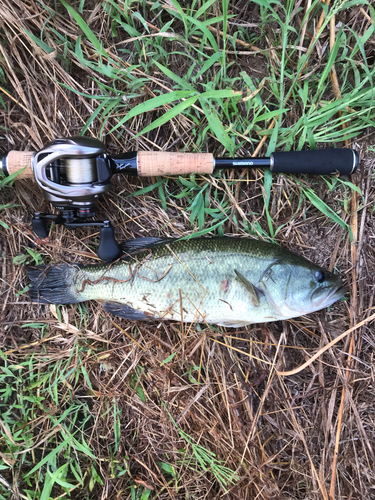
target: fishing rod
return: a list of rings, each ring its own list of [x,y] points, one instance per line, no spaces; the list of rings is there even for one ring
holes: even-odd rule
[[[331,149],[289,152],[275,152],[268,158],[216,158],[210,153],[151,152],[147,151],[128,152],[115,156],[109,155],[104,144],[96,139],[84,137],[57,138],[38,152],[24,151],[11,151],[0,158],[0,164],[5,176],[20,171],[16,179],[29,179],[34,178],[43,191],[44,197],[61,213],[57,215],[36,213],[32,220],[32,227],[37,236],[42,239],[48,236],[48,221],[63,225],[69,229],[92,226],[100,227],[100,242],[97,253],[100,259],[111,262],[120,256],[121,250],[115,239],[114,229],[108,220],[102,221],[87,220],[95,217],[95,205],[99,197],[111,188],[110,179],[116,172],[144,177],[169,175],[174,176],[196,173],[211,174],[215,171],[223,169],[268,168],[273,173],[295,173],[329,175],[333,174],[350,175],[356,171],[359,159],[357,153],[350,149]]]

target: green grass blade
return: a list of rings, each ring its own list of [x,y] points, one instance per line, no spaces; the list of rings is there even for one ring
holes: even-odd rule
[[[120,127],[127,121],[132,118],[143,113],[153,110],[162,106],[173,102],[180,99],[190,97],[193,93],[190,91],[172,91],[172,92],[163,94],[139,104],[127,113],[125,117],[121,119],[117,125],[111,129],[110,134],[116,130]]]
[[[342,27],[339,32],[336,36],[335,44],[330,52],[329,58],[327,63],[324,67],[318,86],[316,95],[318,96],[322,89],[326,87],[326,80],[329,76],[332,67],[336,60],[338,52],[341,45],[341,41]]]
[[[72,438],[73,437],[68,437],[55,448],[41,460],[35,465],[35,467],[24,476],[26,478],[30,476],[35,472],[38,470],[49,461],[53,459],[61,450],[68,447]]]
[[[47,44],[42,40],[38,38],[26,29],[23,29],[24,32],[43,50],[47,53],[49,54],[53,52],[55,50]]]
[[[181,6],[177,0],[170,0],[170,2],[176,9],[182,17],[185,17],[185,14]]]
[[[323,201],[316,194],[311,188],[302,187],[303,192],[314,206],[321,212],[333,221],[333,222],[338,224],[349,232],[351,242],[353,237],[352,232],[350,226]]]
[[[166,123],[181,113],[186,109],[190,107],[195,103],[199,96],[195,96],[187,99],[166,112],[164,115],[154,121],[134,137],[139,137],[139,136],[148,132]]]
[[[272,118],[276,116],[281,115],[286,112],[290,110],[290,108],[282,108],[284,109],[280,109],[268,112],[257,116],[253,121],[255,123],[261,121],[267,121]]]
[[[205,13],[209,8],[210,6],[214,4],[216,0],[206,0],[196,13],[194,16],[195,19],[199,19],[199,17]]]
[[[206,26],[205,24],[192,17],[188,16],[187,19],[193,23],[204,35],[209,41],[211,44],[212,49],[213,47],[214,52],[219,52],[219,48],[213,35]]]
[[[217,90],[213,89],[201,93],[199,97],[205,99],[218,99],[234,97],[241,97],[243,93],[241,91],[237,91],[230,89],[221,89]]]
[[[230,154],[234,156],[235,145],[225,130],[222,123],[219,118],[216,111],[210,102],[202,98],[200,99],[200,103],[204,111],[212,132]]]
[[[78,12],[73,9],[65,0],[61,0],[61,2],[68,11],[76,21],[79,27],[84,33],[87,38],[94,46],[98,51],[100,55],[104,55],[108,56],[101,43]]]
[[[189,235],[182,238],[180,239],[182,240],[199,237],[203,236],[217,229],[223,225],[228,219],[226,219],[217,223],[212,226],[202,230],[198,231],[195,232]]]
[[[186,90],[196,91],[196,89],[182,78],[178,76],[167,68],[161,64],[159,62],[155,61],[156,66],[169,78],[173,81],[178,84],[183,88],[188,89]]]
[[[82,129],[80,133],[81,136],[83,136],[88,129],[96,118],[107,104],[110,99],[109,98],[107,99],[102,101],[96,109],[91,115]]]
[[[201,76],[209,69],[222,57],[222,53],[220,52],[216,52],[208,59],[200,70],[194,78],[194,80],[196,80]]]
[[[133,197],[142,195],[147,193],[159,187],[162,183],[166,182],[165,179],[161,179],[156,182],[156,183],[141,189],[127,196],[128,197]]]

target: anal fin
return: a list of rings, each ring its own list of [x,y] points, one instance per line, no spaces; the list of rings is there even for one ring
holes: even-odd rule
[[[240,328],[248,325],[252,323],[251,322],[238,320],[230,320],[226,321],[223,321],[219,323],[216,324],[219,326],[221,326],[229,328]]]
[[[103,309],[108,312],[116,316],[127,319],[135,321],[139,320],[146,321],[153,319],[152,316],[149,316],[143,312],[135,309],[125,304],[120,303],[116,302],[111,302],[107,301],[103,303]]]

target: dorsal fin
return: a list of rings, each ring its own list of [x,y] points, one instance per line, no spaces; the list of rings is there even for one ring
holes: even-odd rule
[[[144,250],[152,248],[156,245],[169,242],[170,243],[177,240],[174,238],[160,237],[156,238],[152,237],[146,237],[142,238],[139,238],[127,241],[121,244],[121,249],[124,254],[131,254],[137,253]]]
[[[234,271],[242,283],[246,288],[249,292],[251,301],[254,306],[257,307],[259,306],[259,295],[257,290],[253,284],[244,276],[235,269],[234,270]]]

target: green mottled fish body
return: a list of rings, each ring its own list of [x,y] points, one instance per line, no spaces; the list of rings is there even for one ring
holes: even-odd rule
[[[29,273],[33,281],[32,298],[43,302],[71,303],[92,300],[105,301],[105,308],[114,314],[132,319],[158,319],[215,324],[227,326],[240,326],[252,323],[266,322],[295,317],[325,307],[344,295],[340,278],[299,257],[279,246],[257,240],[232,238],[206,238],[186,240],[155,240],[146,238],[129,242],[126,246],[129,255],[117,263],[88,266],[62,265],[45,271],[33,276],[34,270]]]

